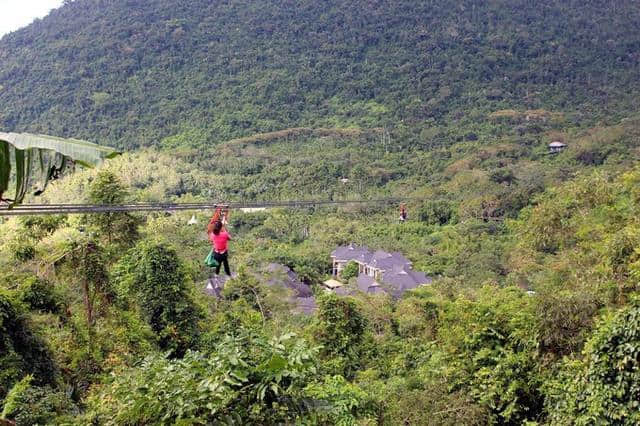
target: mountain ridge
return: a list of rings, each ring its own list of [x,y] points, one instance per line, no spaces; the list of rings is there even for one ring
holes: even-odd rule
[[[435,124],[443,126],[480,125],[479,116],[498,109],[561,109],[579,123],[622,118],[634,106],[632,94],[638,91],[640,36],[635,29],[640,13],[632,1],[622,1],[613,6],[603,1],[576,2],[464,1],[452,8],[447,2],[370,1],[357,3],[268,1],[209,2],[202,0],[177,4],[165,0],[113,2],[98,0],[78,0],[68,3],[45,18],[0,39],[0,104],[0,128],[88,138],[126,148],[156,144],[166,137],[197,131],[210,143],[291,127],[393,127],[403,129],[409,144],[420,140],[420,131]]]

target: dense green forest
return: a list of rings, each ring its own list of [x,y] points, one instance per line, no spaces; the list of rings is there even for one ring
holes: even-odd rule
[[[74,0],[29,26],[0,38],[0,129],[77,137],[126,150],[93,169],[79,168],[50,184],[42,195],[27,194],[25,203],[75,203],[174,202],[314,199],[329,200],[393,197],[407,199],[408,221],[398,222],[398,205],[360,204],[230,213],[232,277],[217,298],[204,290],[213,271],[202,263],[211,246],[204,229],[212,212],[0,217],[0,418],[20,425],[277,424],[333,425],[636,424],[640,423],[640,103],[640,9],[634,1],[421,1],[128,1]],[[326,291],[321,283],[332,275],[331,251],[349,242],[402,253],[434,281],[397,297],[353,291],[349,297]],[[270,265],[286,265],[312,292],[317,307],[311,315],[296,311],[292,292]],[[562,141],[567,148],[551,155],[547,144]],[[355,289],[354,278],[342,275],[345,288]]]
[[[640,56],[639,9],[635,0],[579,0],[511,0],[419,1],[292,1],[288,0],[228,1],[197,0],[178,3],[166,0],[125,1],[73,0],[43,19],[0,40],[0,128],[75,137],[125,148],[156,145],[168,137],[183,137],[191,146],[206,146],[236,137],[294,127],[390,127],[397,133],[400,142],[414,147],[446,142],[481,124],[487,113],[502,109],[559,111],[572,123],[616,122],[637,102]],[[434,127],[446,133],[442,141],[430,134]]]

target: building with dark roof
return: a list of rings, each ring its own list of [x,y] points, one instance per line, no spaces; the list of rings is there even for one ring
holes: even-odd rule
[[[285,265],[274,263],[270,263],[264,269],[265,277],[268,278],[266,282],[267,285],[281,285],[293,291],[293,295],[298,298],[307,298],[313,296],[313,293],[310,286],[300,280],[295,272]]]
[[[291,311],[298,313],[311,314],[315,311],[317,307],[311,287],[299,279],[296,273],[287,266],[275,263],[271,263],[254,274],[259,280],[269,286],[286,288],[289,294],[288,301],[293,305]],[[225,275],[214,275],[208,280],[204,289],[205,293],[220,299],[225,285],[229,278]]]
[[[316,310],[316,304],[311,287],[307,284],[301,281],[295,272],[285,265],[274,263],[270,263],[264,269],[263,278],[266,278],[266,284],[270,286],[280,286],[289,290],[291,294],[289,300],[294,306],[292,310],[295,312],[310,314]]]
[[[351,245],[339,247],[331,253],[333,264],[333,274],[336,278],[349,262],[356,262],[358,266],[358,276],[356,282],[357,288],[364,293],[373,294],[385,292],[397,298],[401,296],[405,291],[416,288],[422,285],[430,284],[433,280],[421,272],[413,270],[411,261],[398,252],[387,252],[382,250],[370,251],[367,247]]]

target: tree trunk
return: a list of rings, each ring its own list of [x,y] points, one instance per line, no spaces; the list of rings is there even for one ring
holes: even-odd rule
[[[89,295],[89,286],[88,281],[85,276],[83,280],[83,290],[84,302],[86,311],[87,321],[89,328],[93,322],[93,306],[91,299]]]

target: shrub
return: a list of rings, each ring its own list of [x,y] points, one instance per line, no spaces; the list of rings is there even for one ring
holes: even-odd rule
[[[362,352],[367,328],[367,321],[358,309],[355,302],[349,298],[342,298],[332,294],[326,294],[318,298],[318,309],[316,322],[314,326],[314,334],[316,339],[322,346],[321,354],[333,364],[332,368],[337,372],[348,377],[354,374],[362,362],[363,356]]]
[[[443,200],[437,200],[435,201],[429,201],[424,203],[418,210],[418,216],[421,221],[431,225],[444,225],[455,220],[455,212],[453,207],[450,202]]]
[[[524,292],[516,288],[499,288],[495,286],[485,286],[477,293],[475,301],[459,296],[453,303],[444,305],[438,333],[438,337],[454,356],[450,367],[457,377],[449,379],[459,384],[474,398],[477,403],[488,411],[492,423],[521,424],[528,420],[535,420],[542,408],[543,400],[540,389],[542,382],[540,378],[533,301]]]
[[[31,385],[33,378],[29,375],[15,384],[7,396],[1,417],[15,422],[17,426],[45,425],[54,423],[58,416],[77,412],[77,408],[65,393],[56,391],[49,387],[35,387]]]
[[[184,269],[175,251],[154,243],[141,242],[124,256],[115,267],[115,280],[119,288],[118,292],[121,299],[126,297],[129,291],[133,292],[143,316],[159,338],[161,347],[172,351],[175,356],[182,356],[195,342],[199,333],[198,322],[202,314],[192,300],[188,294]]]
[[[591,329],[593,318],[601,306],[600,302],[593,295],[586,291],[577,292],[568,290],[560,290],[554,286],[541,287],[536,296],[535,301],[540,343],[540,350],[558,355],[567,355],[580,349],[585,339],[585,333]]]
[[[5,399],[2,413],[0,417],[4,419],[8,418],[14,414],[20,404],[20,400],[25,392],[30,386],[31,382],[33,378],[31,375],[27,375],[22,379],[15,384],[8,393]]]
[[[306,411],[304,386],[314,377],[316,349],[311,348],[302,340],[290,334],[269,339],[260,335],[246,335],[234,337],[227,337],[204,352],[187,352],[183,359],[175,360],[154,356],[148,357],[139,367],[126,370],[112,378],[111,382],[94,393],[88,400],[89,414],[87,421],[108,425],[158,424],[187,424],[218,424],[293,424]]]
[[[584,360],[575,362],[567,361],[563,370],[548,385],[547,407],[552,422],[559,424],[605,424],[636,425],[640,423],[640,301],[636,300],[633,306],[624,309],[604,319],[585,347]]]
[[[40,235],[43,233],[49,234],[53,232],[66,222],[66,217],[62,215],[46,215],[44,216],[25,216],[21,218],[22,225],[34,231],[34,236]]]
[[[398,301],[394,315],[394,320],[398,334],[402,337],[406,338],[419,337],[433,340],[435,336],[435,330],[438,313],[438,306],[433,302],[415,297],[408,297]]]
[[[8,295],[0,291],[0,398],[4,397],[12,385],[27,374],[32,374],[36,384],[47,384],[53,382],[56,370],[49,351],[43,342],[29,330],[25,319]]]
[[[59,312],[62,303],[53,288],[53,284],[44,280],[42,280],[34,276],[32,276],[25,279],[20,285],[19,289],[21,301],[28,305],[30,308],[46,312],[55,313]]]
[[[374,409],[371,399],[365,392],[356,385],[348,382],[343,377],[338,375],[325,377],[323,381],[309,384],[305,389],[305,394],[314,400],[316,405],[320,409],[311,413],[311,419],[317,424],[349,425],[356,424],[358,418],[373,416]]]
[[[511,185],[516,180],[515,175],[512,170],[504,168],[500,168],[495,170],[491,172],[490,177],[490,181],[500,184],[505,183]]]
[[[16,244],[13,250],[16,259],[22,262],[26,262],[26,261],[34,259],[36,253],[35,251],[35,247],[31,244],[27,242],[21,242]]]
[[[359,267],[358,263],[354,261],[351,261],[347,263],[347,264],[342,270],[340,274],[342,279],[346,281],[348,281],[352,278],[354,278],[358,276],[359,272]]]

